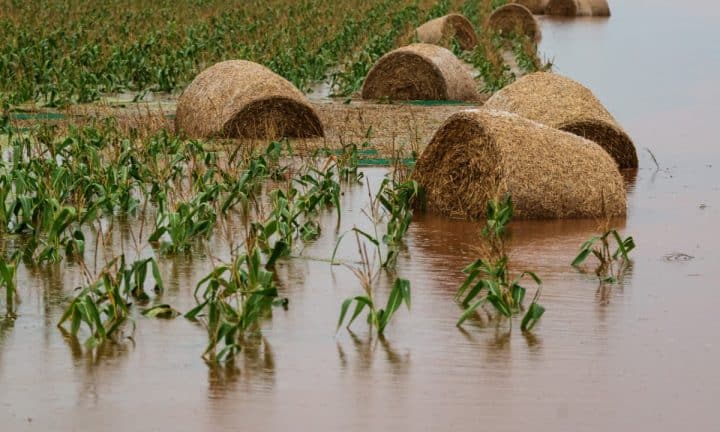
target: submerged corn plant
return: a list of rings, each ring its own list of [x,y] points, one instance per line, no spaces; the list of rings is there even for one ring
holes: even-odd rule
[[[364,174],[359,169],[359,149],[357,144],[347,144],[342,146],[342,149],[335,155],[335,159],[339,177],[342,181],[358,183],[364,178]]]
[[[153,291],[160,293],[163,289],[163,284],[157,263],[153,257],[137,261],[128,266],[123,255],[115,258],[105,266],[98,277],[83,288],[78,288],[79,292],[67,308],[57,325],[62,327],[65,323],[70,322],[70,332],[73,336],[77,335],[83,325],[87,328],[89,335],[84,344],[91,348],[97,347],[108,340],[118,341],[123,330],[129,321],[131,325],[130,336],[134,332],[135,324],[131,314],[132,299],[145,303],[150,298],[144,289],[149,267],[155,283]]]
[[[251,222],[252,233],[257,240],[258,245],[264,253],[274,256],[279,253],[285,255],[291,253],[298,238],[305,243],[316,240],[321,235],[321,228],[317,218],[322,210],[333,208],[337,210],[337,223],[340,224],[340,185],[335,178],[335,166],[329,166],[322,170],[311,167],[294,178],[285,189],[276,189],[269,192],[271,206],[271,210],[267,218],[262,221]]]
[[[194,293],[198,305],[184,315],[187,319],[200,322],[206,327],[208,334],[208,344],[203,354],[203,359],[210,363],[231,361],[242,348],[245,337],[252,333],[259,333],[261,321],[270,315],[273,305],[287,305],[287,299],[279,299],[277,289],[273,280],[273,273],[265,269],[259,249],[253,245],[248,245],[248,251],[238,254],[231,263],[218,265],[198,283]]]
[[[0,257],[0,292],[5,291],[5,305],[6,309],[4,318],[15,319],[15,306],[18,301],[16,280],[17,262],[17,258],[14,260],[6,260]]]
[[[373,224],[373,234],[355,227],[351,231],[364,237],[375,246],[377,255],[383,268],[394,268],[397,263],[397,258],[401,249],[403,239],[412,221],[414,205],[419,201],[421,206],[424,199],[424,190],[415,180],[409,180],[402,182],[398,182],[390,178],[385,178],[382,182],[378,192],[374,197],[370,196],[370,212],[366,213]],[[335,255],[340,243],[347,232],[339,237],[330,262],[335,262]],[[385,232],[381,234],[380,225],[386,217]],[[383,255],[383,244],[387,250]]]
[[[501,200],[493,199],[488,202],[486,224],[482,232],[485,243],[483,250],[483,257],[468,265],[463,271],[467,277],[456,293],[456,298],[465,309],[457,323],[459,327],[481,307],[488,302],[503,317],[508,318],[511,326],[513,316],[523,311],[527,289],[520,284],[528,276],[537,286],[535,294],[522,319],[521,328],[523,332],[532,330],[546,309],[538,303],[541,292],[542,282],[536,274],[530,271],[523,271],[514,278],[508,264],[509,260],[505,248],[508,231],[507,225],[512,218],[513,208],[511,197],[507,195]]]
[[[377,198],[388,216],[385,234],[382,237],[382,242],[388,246],[388,251],[382,267],[395,267],[397,262],[397,258],[402,241],[412,221],[413,213],[413,206],[416,201],[423,201],[423,190],[416,181],[410,180],[399,183],[391,179],[385,178],[382,183]]]
[[[193,241],[209,237],[211,233],[216,220],[216,213],[210,202],[213,200],[202,194],[190,202],[179,202],[174,212],[159,212],[156,222],[156,228],[147,241],[154,243],[159,243],[162,252],[167,255],[171,255],[189,251]]]
[[[395,313],[404,303],[410,310],[411,300],[410,282],[406,279],[396,278],[388,298],[385,308],[379,308],[374,297],[374,283],[379,273],[374,269],[375,255],[370,259],[365,243],[361,241],[359,232],[355,230],[355,235],[361,260],[360,267],[348,266],[358,280],[365,294],[346,299],[342,304],[337,329],[339,329],[345,321],[347,313],[351,305],[355,302],[355,308],[347,323],[348,328],[363,311],[367,308],[367,321],[371,329],[375,328],[378,334],[382,335]]]
[[[634,240],[631,236],[623,238],[616,229],[607,229],[604,233],[598,236],[594,236],[582,244],[578,254],[571,264],[574,268],[579,268],[587,259],[592,254],[597,260],[597,265],[594,271],[601,283],[602,284],[609,283],[609,284],[622,282],[623,277],[632,262],[629,256],[630,252],[635,248],[635,244]],[[614,247],[610,244],[614,243]]]

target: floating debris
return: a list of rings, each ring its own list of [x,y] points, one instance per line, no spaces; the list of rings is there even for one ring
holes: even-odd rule
[[[680,253],[674,252],[676,253],[671,253],[664,256],[663,258],[664,260],[669,262],[678,261],[689,261],[695,259],[695,257],[684,253]]]

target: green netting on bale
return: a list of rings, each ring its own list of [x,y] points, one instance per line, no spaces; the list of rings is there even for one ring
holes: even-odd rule
[[[436,100],[413,100],[412,101],[402,102],[410,105],[429,106],[476,106],[476,103],[461,101]]]

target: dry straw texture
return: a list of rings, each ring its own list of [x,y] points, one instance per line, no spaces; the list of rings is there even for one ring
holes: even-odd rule
[[[553,73],[537,72],[523,77],[498,92],[487,101],[485,107],[492,109],[513,112],[527,118],[589,139],[598,143],[614,158],[621,169],[638,167],[638,160],[636,150],[632,140],[589,89],[570,79]]]
[[[524,6],[530,10],[533,14],[537,14],[539,15],[544,14],[545,8],[549,0],[514,0],[513,2]]]
[[[236,137],[270,139],[281,137],[301,138],[323,136],[323,128],[319,118],[302,93],[288,81],[261,65],[252,62],[240,60],[233,60],[215,64],[198,75],[181,95],[177,103],[175,130],[181,131],[192,137]]]
[[[626,197],[623,179],[614,162],[597,144],[574,135],[536,123],[511,113],[481,109],[465,110],[452,116],[439,129],[417,162],[412,176],[426,189],[427,210],[455,217],[474,219],[484,217],[487,199],[510,193],[513,199],[517,218],[575,218],[626,215]]]
[[[610,16],[610,9],[607,0],[549,0],[544,13],[550,15],[573,16]]]
[[[532,40],[536,42],[540,40],[541,36],[540,26],[530,10],[526,7],[519,4],[511,3],[494,10],[487,20],[486,28],[506,34],[516,32],[527,35]]]
[[[453,53],[446,49],[432,44],[413,44],[395,50],[381,57],[368,74],[363,85],[362,94],[363,99],[377,99],[388,98],[394,100],[440,100],[473,101],[479,98],[476,85],[470,71]]]
[[[460,46],[463,50],[471,50],[478,44],[478,37],[471,23],[465,16],[458,14],[450,14],[427,22],[416,29],[417,38],[420,42],[444,46],[449,46],[449,41],[454,37],[458,42]]]

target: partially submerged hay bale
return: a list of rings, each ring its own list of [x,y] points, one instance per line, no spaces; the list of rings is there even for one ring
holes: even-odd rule
[[[446,49],[432,44],[412,44],[393,51],[381,57],[368,74],[364,82],[361,95],[363,99],[375,99],[388,98],[394,100],[440,100],[471,101],[479,99],[476,84],[469,70],[453,53]]]
[[[323,136],[323,127],[317,115],[304,96],[293,84],[259,64],[242,60],[234,60],[218,63],[200,73],[185,90],[178,100],[175,123],[176,129],[196,138],[207,137],[239,137],[261,139],[273,139],[281,137],[304,138]]]
[[[530,10],[534,14],[540,15],[544,14],[545,8],[549,0],[514,0],[513,2],[524,6]]]
[[[487,20],[486,28],[503,34],[516,33],[527,35],[533,41],[538,42],[541,37],[541,33],[540,26],[530,10],[521,4],[511,3],[494,10]]]
[[[610,16],[610,9],[607,0],[550,0],[545,8],[545,14],[549,15],[572,16]]]
[[[611,157],[596,144],[572,134],[548,127],[511,113],[482,109],[465,110],[452,116],[439,129],[417,162],[412,176],[426,189],[426,210],[455,217],[475,219],[484,217],[488,199],[510,193],[515,206],[515,216],[519,218],[573,218],[578,217],[621,216],[626,214],[626,199],[624,181]]]
[[[453,37],[457,40],[460,46],[464,50],[471,50],[478,44],[478,37],[471,23],[465,16],[458,14],[451,14],[431,20],[425,23],[416,29],[416,34],[419,42],[438,45],[443,45],[450,41]]]
[[[485,107],[492,109],[513,112],[531,120],[587,138],[599,144],[611,155],[621,169],[638,167],[638,158],[634,144],[627,134],[591,91],[582,85],[568,78],[553,73],[537,72],[523,77],[499,91],[487,101]]]

